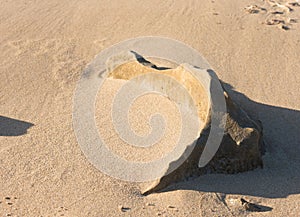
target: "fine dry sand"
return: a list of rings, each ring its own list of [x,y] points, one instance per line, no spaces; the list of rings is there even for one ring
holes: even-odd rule
[[[284,6],[284,1],[273,2],[257,0],[163,1],[114,1],[102,0],[70,1],[2,0],[0,10],[0,185],[0,216],[197,216],[299,216],[300,210],[300,73],[300,25],[296,22],[300,17],[300,7],[295,3],[290,9]],[[193,47],[202,53],[224,82],[227,90],[242,106],[249,113],[262,121],[267,152],[264,157],[264,168],[234,175],[207,175],[171,186],[168,191],[143,197],[139,194],[139,185],[115,179],[101,173],[89,163],[81,151],[72,127],[72,116],[73,94],[83,69],[101,50],[125,39],[148,35],[163,36],[179,40]],[[105,93],[99,105],[105,107],[114,91],[122,84],[118,81],[108,81],[104,89]],[[168,100],[149,95],[147,99],[166,113],[174,109]],[[265,212],[245,212],[241,205],[240,198],[267,207]],[[147,126],[139,126],[138,112],[142,109],[143,101],[139,101],[131,112],[132,122],[142,129],[140,133],[148,132]],[[108,119],[97,112],[99,131],[105,133],[112,125],[106,123]],[[169,115],[171,125],[177,126],[176,110]],[[117,148],[115,144],[111,146],[117,153],[127,155]],[[177,127],[168,129],[171,134],[178,131]],[[170,147],[164,149],[160,146],[162,152],[168,151]],[[108,139],[117,140],[106,135]],[[146,114],[152,111],[147,108]],[[151,157],[158,157],[152,153]]]

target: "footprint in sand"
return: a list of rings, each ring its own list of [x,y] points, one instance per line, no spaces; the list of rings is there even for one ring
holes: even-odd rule
[[[292,24],[293,24],[297,23],[297,19],[291,17],[292,12],[298,7],[300,8],[300,3],[298,2],[299,1],[282,3],[275,0],[266,0],[264,5],[263,6],[253,5],[248,6],[244,8],[248,13],[253,14],[258,14],[262,12],[266,13],[265,21],[261,23],[271,26],[276,26],[284,30],[288,30],[292,28]]]
[[[55,216],[66,216],[68,209],[62,206],[58,208],[57,211],[57,212]]]
[[[15,216],[15,212],[17,212],[17,208],[14,207],[14,205],[17,201],[18,198],[16,197],[7,196],[2,199],[2,201],[0,198],[0,216]]]

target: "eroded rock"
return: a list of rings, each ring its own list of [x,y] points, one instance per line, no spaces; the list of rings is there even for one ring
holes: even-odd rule
[[[262,157],[264,150],[264,145],[262,135],[262,126],[260,122],[249,117],[247,113],[236,104],[232,100],[223,87],[224,96],[227,108],[226,122],[223,137],[220,146],[218,150],[212,159],[205,167],[199,168],[198,163],[207,141],[211,128],[211,103],[208,96],[209,88],[198,83],[188,71],[187,67],[192,67],[185,64],[180,65],[174,68],[164,67],[159,67],[135,53],[129,53],[115,58],[112,62],[107,62],[110,73],[110,77],[117,79],[122,79],[129,80],[138,75],[151,72],[154,73],[169,75],[184,86],[188,91],[196,105],[199,118],[205,123],[203,128],[199,129],[200,135],[193,150],[186,160],[176,169],[170,173],[166,171],[166,175],[141,190],[144,195],[159,191],[163,189],[172,183],[182,181],[191,176],[198,176],[208,173],[224,173],[231,174],[255,169],[263,166]],[[183,96],[177,95],[176,100],[181,103],[185,103],[189,106],[192,106],[192,102],[185,102],[188,100]],[[209,70],[202,70],[198,73],[203,73],[203,79],[216,79],[211,77]],[[142,81],[147,82],[152,85],[160,81],[154,80]],[[172,169],[172,164],[177,162],[171,162],[168,167]],[[166,91],[166,95],[171,87],[167,86]]]

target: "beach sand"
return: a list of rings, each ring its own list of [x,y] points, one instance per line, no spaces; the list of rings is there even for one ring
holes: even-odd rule
[[[299,216],[300,210],[300,78],[300,25],[292,19],[300,19],[300,7],[293,6],[293,11],[277,5],[272,6],[272,2],[256,0],[170,1],[98,1],[94,0],[52,1],[18,1],[6,0],[1,2],[0,13],[0,113],[1,117],[0,140],[0,216],[181,216]],[[233,175],[211,174],[173,185],[167,192],[152,194],[146,197],[140,196],[138,184],[118,180],[100,172],[88,162],[81,150],[72,127],[72,116],[73,96],[77,83],[84,68],[102,50],[118,42],[131,38],[151,35],[168,37],[184,42],[201,52],[214,69],[221,80],[226,83],[225,88],[248,113],[262,121],[267,152],[264,157],[264,168]],[[270,208],[263,212],[244,212],[240,198]],[[106,119],[99,114],[99,131],[106,133]],[[108,91],[115,90],[120,84],[116,82],[111,82],[106,85]],[[250,5],[258,5],[252,14],[248,12]],[[173,106],[162,100],[162,107]],[[266,25],[272,21],[279,25]],[[283,27],[283,21],[290,29]],[[285,1],[278,1],[284,5]]]

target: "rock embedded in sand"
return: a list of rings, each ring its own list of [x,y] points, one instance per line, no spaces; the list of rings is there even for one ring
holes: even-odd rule
[[[210,90],[202,85],[193,77],[187,68],[194,67],[187,64],[183,64],[175,68],[158,67],[154,64],[149,64],[149,61],[142,58],[131,61],[127,61],[133,56],[128,55],[122,64],[118,64],[108,67],[110,71],[110,77],[114,79],[120,79],[129,80],[139,75],[151,72],[170,76],[183,85],[187,89],[195,104],[191,102],[185,102],[186,98],[177,93],[176,99],[181,103],[185,103],[189,106],[196,105],[198,115],[199,119],[203,121],[205,126],[200,131],[200,135],[192,152],[182,164],[178,168],[171,172],[166,172],[164,176],[142,189],[144,195],[159,191],[166,187],[172,183],[185,180],[190,177],[199,176],[208,173],[222,173],[231,174],[255,169],[263,166],[262,157],[264,150],[264,145],[262,137],[262,127],[260,122],[253,119],[231,99],[223,87],[224,96],[227,108],[227,117],[222,141],[218,150],[211,161],[203,168],[198,167],[199,159],[203,151],[209,136],[211,125],[211,116],[212,106],[208,96],[207,90]],[[211,76],[210,69],[206,70],[198,70],[198,73],[206,73],[204,77],[210,77],[210,82],[217,78]],[[144,84],[148,82],[152,86],[157,82],[161,81],[153,80],[140,80]],[[171,89],[171,82],[164,91],[168,94],[168,89]],[[170,162],[169,167],[170,169],[174,162]],[[142,63],[143,60],[147,61],[147,65]],[[162,68],[165,70],[160,70]]]

